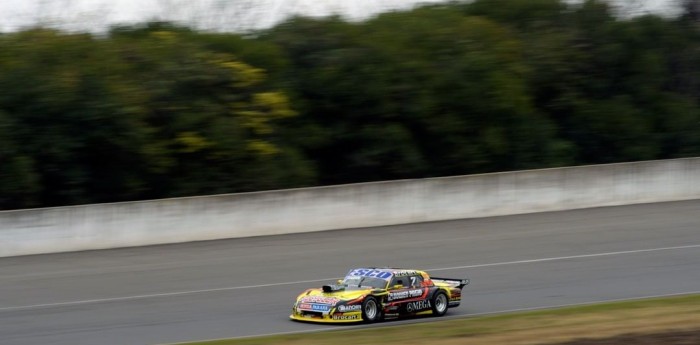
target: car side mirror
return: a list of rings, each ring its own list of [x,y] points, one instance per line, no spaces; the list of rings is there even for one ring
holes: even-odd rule
[[[339,279],[335,282],[339,285],[341,285],[343,282],[343,280],[341,279]]]
[[[404,286],[400,284],[397,284],[393,286],[392,289],[400,289],[404,288]]]

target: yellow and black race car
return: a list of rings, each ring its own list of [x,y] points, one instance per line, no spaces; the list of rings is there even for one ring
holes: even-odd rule
[[[431,314],[437,316],[443,316],[450,307],[455,307],[460,304],[462,288],[469,283],[469,279],[457,279],[430,277],[425,271],[393,268],[357,268],[349,271],[347,275],[335,285],[325,285],[321,288],[308,289],[298,296],[292,308],[291,319],[301,321],[339,323],[350,322],[365,322],[369,323],[384,319],[406,316]]]

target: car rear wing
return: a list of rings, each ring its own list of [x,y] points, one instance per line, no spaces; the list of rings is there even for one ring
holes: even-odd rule
[[[461,289],[465,286],[469,284],[470,280],[468,279],[461,279],[447,278],[431,277],[431,279],[435,284],[435,282],[440,283],[444,283],[457,288]]]

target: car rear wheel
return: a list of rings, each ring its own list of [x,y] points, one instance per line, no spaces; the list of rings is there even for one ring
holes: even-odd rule
[[[448,299],[446,294],[442,291],[438,291],[433,297],[432,302],[432,310],[434,316],[443,316],[447,312],[448,306]]]
[[[362,317],[364,322],[370,323],[375,322],[379,319],[381,315],[381,311],[379,303],[375,297],[369,296],[362,302]]]

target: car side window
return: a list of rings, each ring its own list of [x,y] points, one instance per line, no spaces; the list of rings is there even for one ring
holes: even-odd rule
[[[398,285],[401,285],[403,289],[409,286],[409,277],[394,277],[392,280],[390,285],[389,288],[393,288]]]

